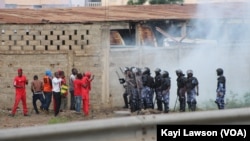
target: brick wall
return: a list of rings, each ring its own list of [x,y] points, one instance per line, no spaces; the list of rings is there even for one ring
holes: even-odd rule
[[[90,71],[96,76],[93,82],[93,88],[91,92],[91,104],[93,108],[100,108],[100,99],[99,95],[105,95],[103,91],[103,87],[97,87],[102,85],[103,81],[102,76],[104,72],[98,70],[104,70],[104,66],[102,61],[105,56],[102,52],[101,27],[99,23],[91,25],[77,24],[66,24],[36,25],[0,25],[0,102],[0,108],[11,108],[14,102],[14,96],[13,79],[17,74],[17,69],[21,67],[29,80],[31,82],[36,73],[41,79],[44,75],[44,72],[49,69],[54,72],[60,69],[65,71],[67,79],[70,76],[72,67],[78,68],[79,72]],[[27,91],[29,108],[33,108],[31,103],[30,82],[29,84],[26,89]]]

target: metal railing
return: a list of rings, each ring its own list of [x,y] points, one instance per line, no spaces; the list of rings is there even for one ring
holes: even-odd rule
[[[7,141],[11,140],[15,141],[19,141],[23,140],[28,141],[39,141],[43,140],[50,141],[103,141],[142,141],[156,141],[156,128],[158,124],[186,124],[184,125],[193,124],[204,124],[208,125],[215,124],[250,124],[250,108],[241,108],[237,109],[218,110],[208,111],[202,111],[179,113],[174,113],[154,115],[143,115],[137,116],[121,117],[99,120],[93,120],[67,123],[51,125],[47,125],[34,127],[28,127],[9,129],[0,129],[0,140]]]

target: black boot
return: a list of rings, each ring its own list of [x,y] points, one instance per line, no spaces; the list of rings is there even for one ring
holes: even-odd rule
[[[124,104],[125,104],[123,108],[128,108],[128,100],[127,93],[125,93],[123,94]]]

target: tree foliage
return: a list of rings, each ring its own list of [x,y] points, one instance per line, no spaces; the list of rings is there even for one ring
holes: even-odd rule
[[[148,0],[130,0],[126,3],[129,5],[142,5]]]

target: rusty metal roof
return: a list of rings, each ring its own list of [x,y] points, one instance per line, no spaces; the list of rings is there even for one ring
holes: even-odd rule
[[[200,4],[168,5],[151,5],[129,6],[119,6],[97,7],[82,7],[50,9],[0,9],[0,24],[11,23],[17,24],[21,24],[58,23],[87,23],[91,22],[114,21],[131,21],[150,20],[173,19],[185,19],[208,18],[231,18],[250,19],[250,12],[248,12],[250,8],[249,3],[211,3],[209,4]],[[220,11],[216,14],[215,11]]]

